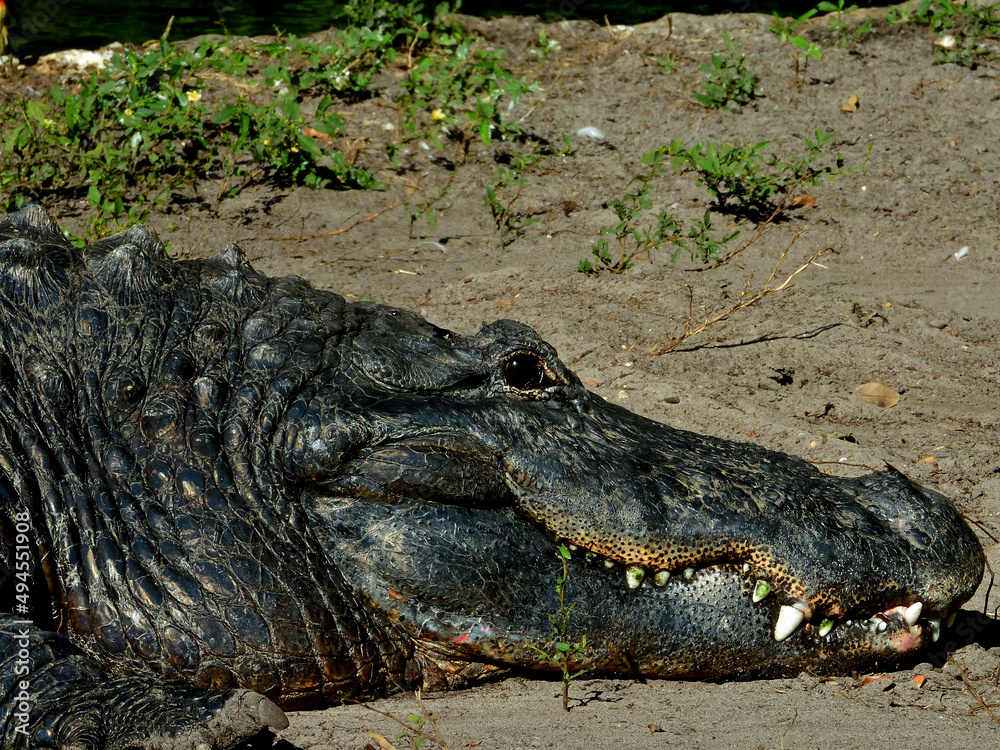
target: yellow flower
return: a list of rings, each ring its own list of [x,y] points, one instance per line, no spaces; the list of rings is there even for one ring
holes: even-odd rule
[[[189,102],[196,102],[201,100],[202,94],[200,90],[192,90],[186,92],[187,98]]]
[[[432,118],[437,121],[444,119],[446,115],[442,108],[435,108],[432,112]]]
[[[55,127],[55,122],[50,119],[46,118],[43,120],[43,124],[46,128],[51,129]]]
[[[293,146],[290,147],[290,151],[293,153],[295,153],[299,152],[299,148],[298,147],[293,145]]]
[[[133,112],[134,111],[130,108],[127,108],[124,112],[125,116],[132,116]]]

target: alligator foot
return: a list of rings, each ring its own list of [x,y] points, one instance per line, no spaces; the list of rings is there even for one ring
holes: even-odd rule
[[[101,661],[85,653],[59,634],[40,630],[8,616],[0,615],[0,740],[0,749],[17,750],[28,748],[59,748],[63,750],[230,750],[269,729],[281,730],[289,725],[283,712],[265,696],[243,689],[207,689],[149,674],[114,676]]]
[[[69,703],[73,708],[71,716],[58,712],[53,723],[46,721],[35,725],[28,746],[68,748],[72,750],[230,750],[269,729],[278,730],[287,727],[288,722],[283,712],[266,697],[246,690],[203,690],[176,683],[164,684],[144,676],[117,679],[102,687],[81,695],[77,692]]]

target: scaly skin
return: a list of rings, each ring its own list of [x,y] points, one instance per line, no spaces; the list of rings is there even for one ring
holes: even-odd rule
[[[828,477],[795,457],[673,429],[618,408],[587,392],[546,343],[524,325],[501,320],[468,337],[446,332],[407,312],[369,303],[350,304],[295,277],[269,279],[252,270],[235,244],[210,261],[171,262],[153,233],[139,227],[77,251],[41,209],[28,205],[0,225],[0,469],[0,559],[11,572],[0,591],[0,730],[6,747],[226,747],[284,720],[279,708],[321,705],[395,686],[449,687],[483,679],[510,667],[546,669],[534,646],[551,649],[558,543],[574,544],[569,587],[574,632],[587,633],[588,648],[573,666],[624,675],[710,677],[865,669],[920,648],[975,589],[983,572],[983,550],[949,501],[891,470],[851,480]]]

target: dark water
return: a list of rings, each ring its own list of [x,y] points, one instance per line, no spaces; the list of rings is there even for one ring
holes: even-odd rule
[[[252,35],[274,33],[276,27],[285,32],[301,35],[334,25],[341,16],[343,3],[330,0],[174,0],[170,2],[150,2],[146,0],[7,0],[12,46],[17,54],[28,57],[67,47],[94,48],[115,40],[137,43],[160,37],[170,17],[175,16],[170,38],[179,39],[210,32]],[[806,2],[757,0],[718,0],[695,4],[615,2],[591,0],[552,0],[548,2],[464,2],[461,9],[465,13],[489,16],[508,14],[537,15],[548,21],[566,18],[591,18],[601,22],[606,14],[611,23],[631,24],[656,19],[671,11],[706,13],[739,12],[751,10],[768,12],[779,7],[786,13],[801,12],[815,4]]]

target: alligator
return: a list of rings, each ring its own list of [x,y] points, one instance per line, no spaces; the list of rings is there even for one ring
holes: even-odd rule
[[[401,688],[449,689],[517,671],[556,669],[540,652],[554,649],[552,621],[564,552],[570,556],[565,586],[573,632],[586,635],[586,647],[572,653],[571,669],[648,677],[723,678],[860,671],[893,664],[933,642],[976,588],[985,568],[981,544],[950,501],[890,468],[854,478],[830,476],[799,457],[668,427],[591,394],[531,327],[505,319],[485,325],[474,335],[457,335],[402,309],[345,299],[294,276],[270,278],[254,270],[234,243],[209,260],[172,261],[154,232],[143,225],[77,249],[42,208],[27,204],[0,225],[0,563],[0,729],[4,748],[227,748],[288,723],[282,710],[318,706]]]

